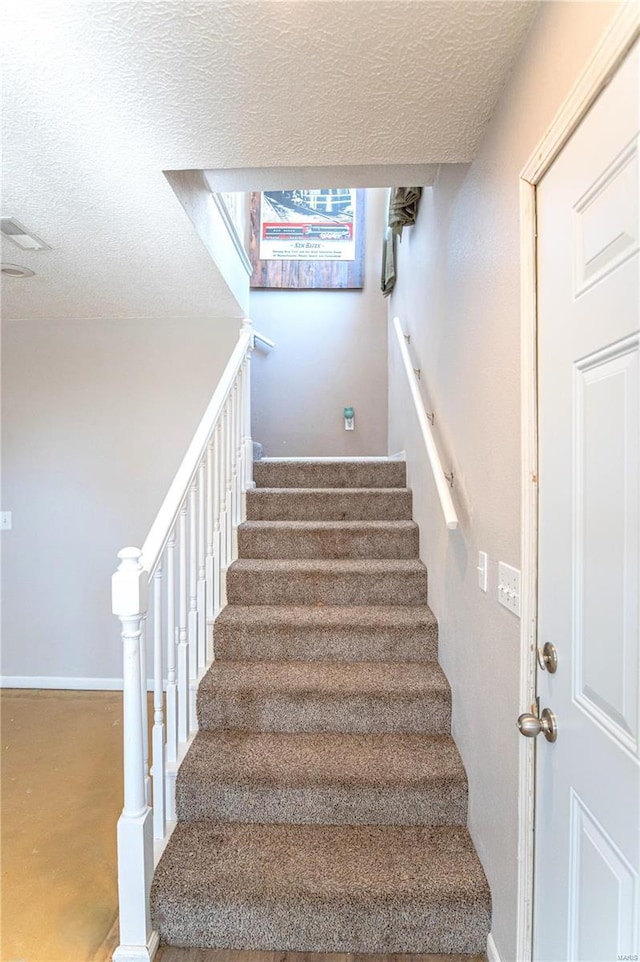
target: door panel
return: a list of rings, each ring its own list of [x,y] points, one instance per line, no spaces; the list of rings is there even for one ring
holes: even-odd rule
[[[576,793],[571,791],[570,823],[571,837],[570,858],[571,870],[569,887],[570,921],[568,958],[594,962],[617,958],[620,945],[632,945],[634,941],[633,921],[634,905],[638,898],[637,876],[604,828],[590,812]],[[603,916],[614,921],[610,927],[601,925]],[[597,901],[592,897],[597,893]]]
[[[633,581],[638,568],[637,543],[638,440],[639,436],[638,337],[634,336],[577,362],[574,368],[574,549],[574,699],[586,714],[637,755],[638,713],[638,607]],[[604,654],[600,640],[604,638],[611,639]],[[611,425],[620,425],[620,430],[612,430]]]
[[[640,855],[639,674],[640,411],[638,313],[639,278],[638,121],[639,59],[635,47],[538,186],[539,490],[539,646],[552,641],[558,652],[557,674],[537,673],[541,708],[549,707],[557,716],[558,738],[553,745],[538,737],[536,756],[534,959],[538,962],[615,962],[619,955],[640,955],[639,904]]]
[[[623,149],[606,170],[575,205],[574,227],[576,298],[638,251],[639,225],[633,214],[638,208],[638,147],[635,141]]]

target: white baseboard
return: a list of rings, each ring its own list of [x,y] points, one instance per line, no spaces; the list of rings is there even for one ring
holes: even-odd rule
[[[388,456],[388,460],[393,461],[406,461],[406,453],[403,449],[402,451],[397,452]]]
[[[501,960],[496,947],[495,942],[491,933],[489,933],[487,940],[487,954],[488,962],[501,962]]]
[[[0,689],[36,689],[69,690],[106,691],[120,691],[124,688],[122,678],[61,677],[47,676],[0,676]],[[153,680],[147,679],[147,691],[153,691]]]

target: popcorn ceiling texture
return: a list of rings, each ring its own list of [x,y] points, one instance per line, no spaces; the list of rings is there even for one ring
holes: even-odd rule
[[[53,247],[52,252],[19,254],[3,242],[3,258],[35,269],[35,279],[4,283],[3,304],[7,317],[221,316],[237,310],[164,178],[166,169],[421,164],[470,160],[474,154],[536,6],[526,2],[379,2],[342,0],[268,3],[256,0],[184,1],[10,0],[4,5],[3,46],[12,72],[5,72],[3,115],[4,135],[3,212],[15,215]]]

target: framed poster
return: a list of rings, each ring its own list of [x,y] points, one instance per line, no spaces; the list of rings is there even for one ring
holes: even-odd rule
[[[310,190],[267,191],[251,194],[251,231],[250,254],[253,269],[251,288],[302,289],[361,289],[363,284],[364,226],[364,190],[345,188],[330,189],[322,188]]]

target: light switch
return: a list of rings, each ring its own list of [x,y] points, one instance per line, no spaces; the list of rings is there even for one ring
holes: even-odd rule
[[[498,568],[498,602],[520,618],[520,571],[504,563],[500,562]]]
[[[12,512],[0,512],[0,530],[12,530]]]
[[[487,592],[488,566],[487,552],[479,551],[477,571],[478,571],[478,586],[483,592]]]

